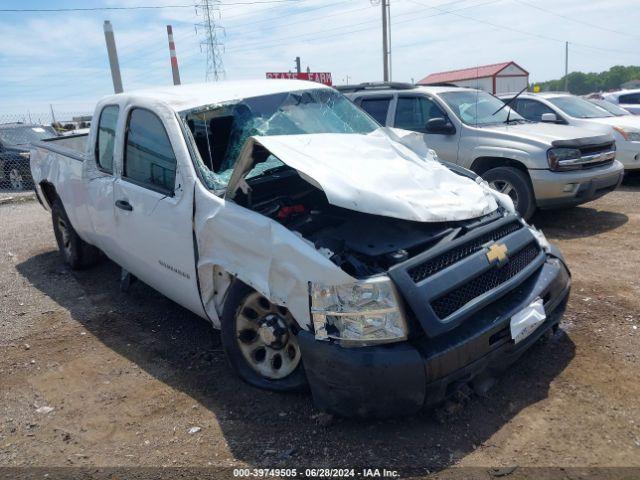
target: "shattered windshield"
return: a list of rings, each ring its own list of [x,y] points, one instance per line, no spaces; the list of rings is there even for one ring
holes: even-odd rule
[[[331,89],[323,88],[259,96],[187,112],[184,117],[199,152],[201,161],[198,166],[202,178],[210,189],[218,190],[226,187],[240,152],[249,137],[259,136],[332,133],[367,134],[380,127],[377,123],[341,94]],[[265,162],[258,164],[246,177],[261,175],[264,171],[284,165],[272,155]]]

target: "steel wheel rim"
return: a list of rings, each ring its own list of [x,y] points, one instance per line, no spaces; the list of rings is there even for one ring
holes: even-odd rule
[[[68,258],[71,254],[71,240],[68,228],[66,223],[63,218],[58,218],[57,225],[60,232],[64,251]]]
[[[508,195],[512,200],[516,209],[518,205],[518,194],[514,186],[509,182],[505,180],[495,180],[489,183],[490,187],[499,192]]]
[[[259,293],[255,292],[247,296],[239,307],[236,317],[236,325],[235,338],[245,360],[254,371],[267,379],[276,380],[284,378],[293,373],[300,363],[301,356],[296,336],[291,328],[294,324],[293,318],[286,308],[276,306]]]
[[[14,168],[10,170],[9,174],[9,178],[11,186],[14,189],[20,189],[20,190],[24,188],[24,183],[23,178],[18,169]]]

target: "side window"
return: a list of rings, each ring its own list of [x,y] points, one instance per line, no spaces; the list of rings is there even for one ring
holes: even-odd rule
[[[528,120],[539,122],[541,121],[542,114],[549,113],[555,113],[553,110],[540,102],[533,100],[518,98],[517,103],[516,111],[523,117]]]
[[[618,100],[620,104],[640,104],[640,93],[634,93],[630,94],[620,95]]]
[[[126,139],[123,176],[132,182],[164,192],[173,192],[175,183],[176,159],[166,131],[159,118],[150,111],[143,109],[133,109],[128,120],[128,131]]]
[[[363,98],[359,106],[375,119],[378,123],[382,125],[386,125],[387,113],[390,105],[391,97],[374,97],[370,98]]]
[[[397,105],[394,127],[419,132],[425,132],[426,123],[431,119],[436,118],[446,118],[447,116],[437,104],[433,100],[423,97],[399,97]]]
[[[99,120],[96,147],[96,161],[99,168],[108,173],[113,173],[113,156],[117,122],[119,111],[119,107],[114,105],[103,107]]]

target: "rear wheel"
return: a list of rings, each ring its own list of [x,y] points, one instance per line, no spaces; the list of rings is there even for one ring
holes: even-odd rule
[[[83,241],[77,234],[70,222],[59,197],[53,202],[52,209],[52,220],[55,237],[61,254],[68,265],[73,269],[79,269],[86,268],[96,263],[100,258],[100,251],[96,248]]]
[[[277,391],[299,391],[305,389],[307,384],[301,360],[301,355],[296,336],[299,328],[287,308],[274,304],[261,294],[241,282],[237,282],[232,285],[226,300],[222,318],[222,342],[231,366],[244,381],[259,388]]]
[[[526,174],[518,169],[511,167],[498,167],[487,171],[481,177],[489,183],[490,187],[501,193],[508,195],[514,203],[514,207],[524,219],[529,219],[535,211],[536,207],[534,193],[529,179]]]

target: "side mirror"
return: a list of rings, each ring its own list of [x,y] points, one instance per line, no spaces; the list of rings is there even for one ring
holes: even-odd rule
[[[558,119],[555,113],[543,113],[541,116],[541,122],[550,123],[557,123]]]
[[[433,119],[428,120],[425,128],[425,132],[429,134],[439,134],[450,135],[456,132],[455,126],[447,119],[442,117],[432,118]]]

